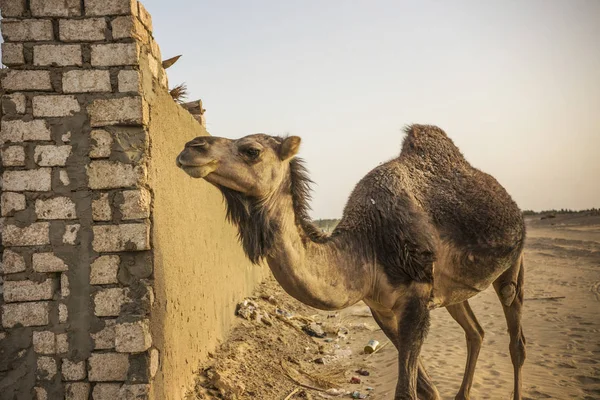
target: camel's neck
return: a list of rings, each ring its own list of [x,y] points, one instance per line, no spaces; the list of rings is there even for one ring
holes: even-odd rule
[[[269,266],[277,280],[288,293],[300,301],[316,308],[327,310],[340,309],[360,301],[365,295],[369,286],[369,264],[360,257],[353,254],[349,243],[345,243],[343,238],[326,238],[316,241],[311,240],[309,232],[298,221],[291,194],[286,193],[278,197],[277,204],[269,205],[268,216],[276,230],[272,245],[266,257]]]

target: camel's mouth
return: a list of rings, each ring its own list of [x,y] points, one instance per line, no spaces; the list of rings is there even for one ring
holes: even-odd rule
[[[178,157],[176,162],[178,167],[188,174],[191,178],[204,178],[208,175],[213,172],[217,169],[218,161],[214,160],[204,164],[200,165],[190,163],[182,162],[181,157]]]

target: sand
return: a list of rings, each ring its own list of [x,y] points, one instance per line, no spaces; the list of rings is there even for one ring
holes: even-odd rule
[[[526,246],[526,276],[523,327],[527,342],[527,359],[523,368],[523,399],[600,399],[600,216],[560,215],[556,219],[542,220],[536,216],[528,219],[528,238]],[[282,399],[298,386],[286,376],[280,364],[281,359],[292,360],[299,369],[325,377],[345,390],[369,393],[369,399],[392,399],[397,375],[397,352],[391,344],[367,359],[362,352],[363,347],[372,337],[385,344],[387,339],[369,315],[367,306],[360,303],[337,314],[317,311],[302,305],[288,296],[270,280],[261,290],[263,294],[275,296],[281,307],[291,308],[298,315],[311,316],[315,321],[343,326],[350,332],[345,338],[328,343],[282,325],[266,326],[258,322],[245,322],[233,332],[234,343],[228,342],[215,356],[215,360],[233,381],[245,382],[245,391],[237,393],[238,399]],[[485,332],[485,336],[476,371],[471,395],[472,399],[512,399],[513,372],[508,349],[509,340],[502,310],[494,290],[490,288],[469,301]],[[424,362],[443,399],[453,399],[461,384],[466,358],[466,345],[463,331],[444,308],[432,311],[430,331],[422,352]],[[319,356],[319,345],[326,355],[333,345],[351,349],[352,355],[324,365],[313,363]],[[349,384],[350,379],[361,366],[371,373],[359,384]],[[322,398],[324,392],[307,390],[296,393],[292,398]],[[216,398],[215,391],[204,391],[195,398]],[[234,398],[222,392],[221,398]],[[244,356],[240,356],[239,348],[242,344]],[[547,297],[565,297],[552,300]]]

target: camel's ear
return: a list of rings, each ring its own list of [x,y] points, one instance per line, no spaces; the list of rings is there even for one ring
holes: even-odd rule
[[[280,160],[284,161],[296,155],[298,152],[301,141],[301,138],[297,136],[291,136],[286,138],[283,142],[280,147],[279,154]]]

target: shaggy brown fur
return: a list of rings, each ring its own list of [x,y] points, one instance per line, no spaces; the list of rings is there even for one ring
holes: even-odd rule
[[[464,250],[464,259],[472,254],[492,260],[512,254],[517,257],[522,250],[525,234],[524,222],[520,210],[504,189],[490,176],[470,166],[452,140],[439,127],[414,125],[405,129],[407,134],[399,157],[374,169],[359,182],[351,195],[340,223],[329,238],[312,223],[309,216],[310,181],[302,159],[296,158],[290,161],[290,176],[284,183],[283,193],[291,191],[297,224],[301,227],[307,239],[320,243],[329,240],[345,242],[355,250],[359,249],[367,260],[373,259],[381,264],[392,283],[432,282],[432,266],[435,260],[436,233],[433,228],[441,235],[440,239],[452,242]],[[228,217],[239,229],[240,239],[249,258],[256,263],[266,256],[272,244],[277,226],[269,219],[268,210],[262,207],[262,202],[224,187],[220,187],[228,207]],[[275,137],[279,146],[283,138]]]
[[[238,236],[246,254],[253,263],[258,263],[264,259],[273,245],[274,238],[278,228],[277,222],[269,217],[269,211],[260,200],[242,194],[238,192],[220,185],[220,189],[226,202],[228,220],[238,227]],[[291,192],[296,223],[303,231],[305,239],[320,243],[326,240],[327,235],[312,223],[309,214],[310,209],[309,202],[311,197],[310,190],[311,181],[302,159],[296,157],[290,161],[290,174],[283,184],[283,192]],[[282,138],[277,137],[278,145],[282,142]]]
[[[419,188],[420,196],[424,209],[431,218],[432,223],[440,230],[442,239],[451,241],[468,250],[480,255],[502,257],[516,250],[519,254],[524,242],[525,230],[523,217],[518,207],[507,192],[493,177],[474,168],[468,163],[450,138],[439,127],[414,125],[406,129],[407,136],[404,141],[399,161],[410,170],[417,170],[421,173],[414,174],[415,188]]]

